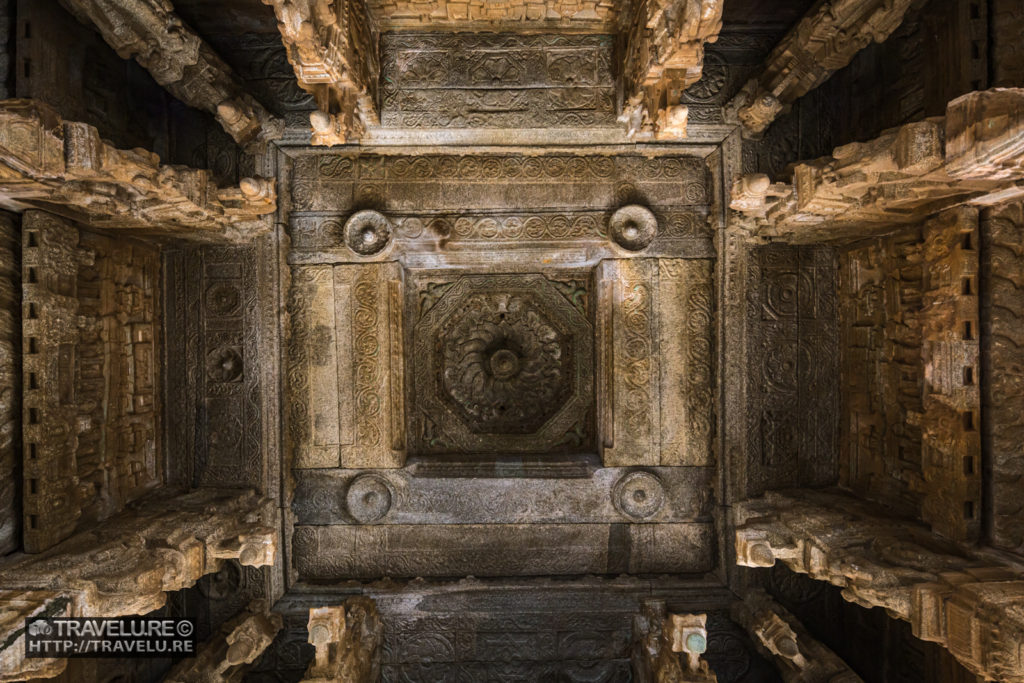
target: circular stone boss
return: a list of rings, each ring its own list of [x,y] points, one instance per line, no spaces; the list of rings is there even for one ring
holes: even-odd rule
[[[364,210],[354,213],[346,222],[344,228],[344,239],[347,246],[360,255],[369,256],[377,253],[383,250],[391,240],[392,228],[390,221],[384,214],[373,210]]]
[[[627,205],[617,210],[612,216],[609,222],[610,234],[615,242],[625,249],[632,251],[638,251],[647,247],[653,240],[657,234],[657,220],[653,213],[645,207],[638,205]]]
[[[357,521],[361,523],[370,523],[380,520],[387,514],[391,507],[393,498],[391,488],[382,477],[371,474],[364,474],[355,477],[348,487],[346,494],[346,506],[350,515]]]
[[[642,471],[635,471],[625,475],[615,484],[613,492],[613,501],[617,509],[626,516],[635,519],[645,519],[651,517],[663,507],[665,500],[665,494],[663,484],[658,477],[650,473]]]

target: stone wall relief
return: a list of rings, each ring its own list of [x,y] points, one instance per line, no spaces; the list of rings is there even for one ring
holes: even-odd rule
[[[73,223],[42,212],[29,210],[23,218],[24,399],[24,545],[29,552],[40,552],[70,535],[80,520],[91,522],[105,519],[164,481],[160,443],[160,393],[158,293],[159,259],[154,248],[128,240],[115,240],[79,230]]]

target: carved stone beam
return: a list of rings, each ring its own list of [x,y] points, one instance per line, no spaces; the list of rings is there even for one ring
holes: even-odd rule
[[[731,208],[758,221],[758,236],[782,238],[790,242],[818,242],[854,239],[892,231],[894,225],[915,223],[941,210],[963,204],[991,206],[1024,196],[1024,89],[993,89],[970,93],[948,103],[946,116],[933,118],[888,130],[874,140],[849,144],[835,149],[831,156],[795,164],[791,183],[771,183],[765,175],[744,176],[734,182]]]
[[[307,683],[327,683],[337,681],[356,683],[375,683],[380,680],[382,631],[383,627],[373,600],[365,597],[355,597],[347,600],[340,606],[315,607],[310,609],[308,625],[308,640],[316,649],[314,660],[309,666],[303,679]]]
[[[706,614],[668,614],[664,600],[642,600],[640,613],[635,615],[633,623],[632,666],[634,680],[638,683],[655,683],[663,681],[678,681],[682,683],[714,683],[718,679],[701,658],[707,647]]]
[[[319,110],[311,114],[312,144],[329,146],[359,139],[364,133],[367,125],[378,123],[379,33],[372,23],[364,0],[262,0],[264,4],[273,6],[289,60],[295,71],[299,86],[314,96]]]
[[[785,683],[826,683],[830,682],[861,683],[862,679],[858,676],[833,652],[811,636],[800,622],[788,611],[769,597],[764,591],[756,590],[747,593],[742,600],[735,602],[731,609],[732,619],[747,630],[760,653],[774,661]]]
[[[1024,683],[1024,653],[1019,646],[1024,640],[1024,571],[974,554],[929,532],[923,525],[876,515],[871,505],[842,493],[827,491],[801,491],[792,493],[771,492],[760,499],[742,502],[735,507],[737,564],[748,567],[771,567],[779,560],[795,571],[840,587],[845,600],[867,607],[882,607],[893,617],[909,621],[916,636],[945,646],[967,669],[988,680]]]
[[[164,679],[164,683],[239,683],[251,664],[265,651],[282,627],[283,621],[281,615],[268,612],[265,601],[255,601],[238,615],[227,622],[206,642],[199,649],[195,657],[181,660]]]
[[[749,80],[727,107],[736,111],[746,133],[755,134],[764,131],[786,107],[823,83],[836,71],[848,65],[856,54],[872,42],[881,43],[900,25],[913,0],[825,0],[814,7],[783,39],[770,54],[761,74]]]
[[[169,231],[178,237],[244,241],[271,228],[270,214],[276,211],[275,180],[245,177],[238,187],[216,188],[207,170],[161,164],[158,156],[142,149],[120,150],[101,140],[97,130],[88,124],[63,121],[49,106],[31,100],[0,100],[0,198],[18,207],[37,206],[96,227],[145,229],[150,232]]]
[[[635,4],[626,21],[626,50],[623,74],[626,98],[620,120],[627,125],[629,135],[635,139],[675,140],[686,138],[688,109],[679,102],[683,91],[701,78],[705,43],[716,41],[722,25],[723,0],[645,0]]]
[[[41,553],[8,555],[0,564],[0,591],[53,591],[70,599],[74,616],[115,616],[145,614],[163,606],[167,592],[191,586],[202,576],[218,571],[225,560],[234,559],[247,566],[265,566],[274,564],[278,549],[278,511],[272,501],[252,493],[225,492],[214,489],[201,489],[178,496],[148,499],[141,505],[104,521],[89,531],[80,532]],[[9,635],[0,633],[0,643]]]
[[[213,114],[224,129],[240,144],[279,137],[283,132],[283,122],[275,118],[244,90],[237,77],[203,40],[174,13],[172,4],[167,0],[60,0],[62,4],[82,22],[94,25],[109,45],[124,59],[133,59],[150,72],[156,81],[185,104]]]

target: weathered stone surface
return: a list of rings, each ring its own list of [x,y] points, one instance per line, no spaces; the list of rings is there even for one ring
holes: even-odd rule
[[[979,537],[981,517],[981,449],[978,347],[978,210],[963,206],[938,215],[911,230],[842,252],[840,277],[844,396],[843,406],[844,436],[841,445],[843,482],[864,496],[885,502],[896,510],[931,523],[934,530],[954,540],[973,541]]]
[[[771,53],[761,74],[751,79],[729,105],[737,111],[739,119],[748,133],[759,133],[765,130],[786,107],[827,80],[832,73],[846,66],[858,52],[873,42],[881,43],[899,26],[911,4],[911,0],[859,0],[837,1],[827,0],[813,6],[809,13],[795,26]]]
[[[276,210],[275,181],[258,178],[245,178],[238,187],[216,188],[209,171],[162,164],[156,155],[141,149],[119,150],[101,140],[96,128],[83,123],[63,122],[48,106],[28,100],[6,100],[0,104],[0,195],[22,207],[41,206],[62,214],[69,214],[94,227],[139,230],[141,234],[168,233],[198,239],[248,239],[270,226],[263,218]]]
[[[624,468],[601,468],[582,478],[520,478],[512,480],[510,476],[470,477],[417,476],[415,471],[429,459],[423,458],[414,465],[400,470],[368,474],[358,470],[299,470],[295,472],[296,490],[293,507],[299,525],[351,524],[353,519],[358,522],[377,521],[390,524],[622,523],[635,520],[624,511],[620,495],[635,493],[636,487],[620,492],[619,484],[628,478],[631,471]],[[662,504],[642,518],[646,522],[683,522],[709,519],[712,508],[713,469],[709,467],[659,467],[642,470],[642,474],[656,478],[662,491]],[[388,501],[379,516],[372,520],[360,520],[355,512],[364,510],[368,504],[361,498],[354,500],[350,492],[354,486],[364,494],[372,491]],[[516,494],[507,495],[511,485]]]
[[[366,257],[355,254],[341,239],[344,223],[353,211],[372,207],[387,216],[394,226],[395,250],[377,253],[374,261],[397,256],[411,266],[428,267],[486,252],[485,260],[493,257],[494,244],[517,247],[504,253],[511,262],[516,252],[545,249],[558,264],[570,258],[565,252],[580,251],[577,261],[591,264],[594,258],[638,254],[707,255],[712,232],[706,220],[711,193],[709,172],[702,158],[675,154],[646,157],[631,152],[615,155],[547,153],[534,156],[511,153],[390,155],[374,154],[315,154],[296,152],[292,162],[290,231],[292,239],[290,259],[294,262],[366,261]],[[653,211],[658,221],[658,235],[645,252],[631,252],[609,244],[608,222],[614,211],[627,204],[639,204]]]
[[[284,124],[275,118],[244,90],[231,70],[192,29],[186,26],[175,13],[171,4],[162,0],[138,0],[128,3],[99,0],[61,0],[63,4],[84,23],[94,25],[111,47],[124,59],[133,58],[153,75],[154,79],[176,97],[187,104],[215,115],[222,127],[240,144],[258,138],[265,140],[280,137]]]
[[[370,579],[382,577],[451,576],[535,576],[569,574],[642,573],[701,573],[713,568],[713,527],[706,523],[662,524],[537,524],[371,525],[296,526],[293,541],[294,558],[299,575],[306,580]]]
[[[533,128],[614,125],[616,119],[612,37],[602,35],[479,33],[401,33],[384,34],[383,43],[381,124],[390,127],[477,128]]]
[[[263,0],[263,4],[273,6],[280,32],[300,87],[313,95],[318,109],[309,117],[313,130],[312,144],[329,146],[360,138],[367,124],[378,122],[377,106],[379,71],[379,35],[363,0]]]
[[[909,621],[917,637],[942,644],[969,670],[990,680],[1024,681],[1024,657],[1019,647],[1024,629],[1021,606],[1024,602],[1024,580],[1019,569],[988,557],[973,554],[913,523],[893,524],[891,519],[878,516],[870,505],[841,493],[804,491],[791,494],[769,493],[763,499],[747,501],[735,507],[737,564],[750,567],[770,567],[780,560],[792,570],[843,588],[843,598],[866,607],[884,607],[891,616]]]
[[[634,617],[632,651],[631,655],[633,678],[638,683],[665,683],[669,682],[690,683],[717,683],[717,676],[708,669],[708,663],[700,658],[707,648],[706,614],[668,614],[664,600],[641,600],[640,613]]]
[[[842,388],[840,454],[840,482],[861,496],[879,500],[903,515],[919,517],[924,489],[921,428],[923,372],[921,363],[923,342],[920,310],[923,299],[923,241],[919,225],[891,236],[876,238],[839,252],[840,351],[842,359]]]
[[[939,211],[964,204],[987,206],[1020,197],[1021,157],[1020,131],[1024,121],[1021,115],[1024,89],[1007,88],[970,93],[948,103],[945,117],[930,118],[883,132],[877,139],[837,147],[829,157],[794,164],[792,185],[773,184],[759,202],[745,193],[732,208],[758,220],[758,234],[798,242],[850,241],[857,238],[891,232],[894,225],[915,223]]]
[[[366,597],[352,597],[339,606],[314,607],[310,609],[308,627],[309,641],[317,650],[303,680],[307,683],[328,683],[332,681],[350,681],[354,683],[374,683],[381,678],[381,649],[383,626],[374,601]]]
[[[21,254],[19,228],[20,219],[10,214],[0,213],[0,388],[0,476],[0,556],[17,549],[20,543],[22,522],[20,511],[20,477],[17,471],[22,459],[21,434],[22,371],[21,366]]]
[[[79,524],[105,519],[163,482],[163,466],[159,438],[159,365],[157,287],[160,267],[156,250],[143,244],[114,240],[78,230],[72,223],[36,210],[24,214],[22,235],[24,383],[24,547],[29,553],[47,549],[72,534]]]
[[[268,613],[266,604],[258,602],[250,605],[242,612],[222,625],[218,632],[200,646],[195,656],[179,661],[164,679],[164,683],[239,683],[252,664],[263,652],[281,630],[283,621],[279,614]]]
[[[788,683],[814,683],[827,681],[838,683],[862,683],[862,679],[854,673],[846,663],[831,650],[815,639],[793,615],[761,590],[752,590],[744,594],[741,600],[734,602],[730,611],[732,618],[746,629],[762,654],[774,661],[784,681]]]
[[[922,466],[925,488],[922,519],[932,525],[933,530],[953,540],[968,542],[976,541],[981,535],[982,459],[980,426],[983,422],[979,394],[978,211],[968,206],[943,213],[925,222],[923,229],[923,286],[920,318],[922,325],[922,390],[923,414],[920,421],[922,432]]]
[[[1024,297],[1021,290],[1024,286],[1024,206],[1016,203],[983,211],[980,220],[981,252],[981,307],[982,373],[980,379],[984,419],[981,423],[983,448],[990,454],[991,492],[991,527],[989,540],[994,546],[1023,555],[1024,551],[1024,497],[1020,494],[1024,479],[1024,457],[1021,453],[1021,445],[1024,441]]]
[[[682,92],[701,79],[705,44],[715,42],[722,27],[723,2],[719,0],[651,0],[632,4],[625,25],[626,40],[623,70],[624,102],[620,119],[626,123],[630,136],[639,139],[676,140],[686,138],[688,106],[680,104]]]

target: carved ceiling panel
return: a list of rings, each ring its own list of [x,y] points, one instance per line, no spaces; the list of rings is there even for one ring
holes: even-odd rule
[[[574,127],[590,125],[616,125],[615,84],[613,72],[613,35],[584,35],[489,33],[389,33],[382,37],[382,103],[381,122],[383,126],[461,128],[492,127]]]
[[[416,452],[530,452],[579,451],[593,445],[593,328],[586,309],[587,285],[585,281],[559,281],[533,274],[416,278],[415,297],[408,306],[413,336],[411,362],[413,382],[410,422],[411,446]]]

